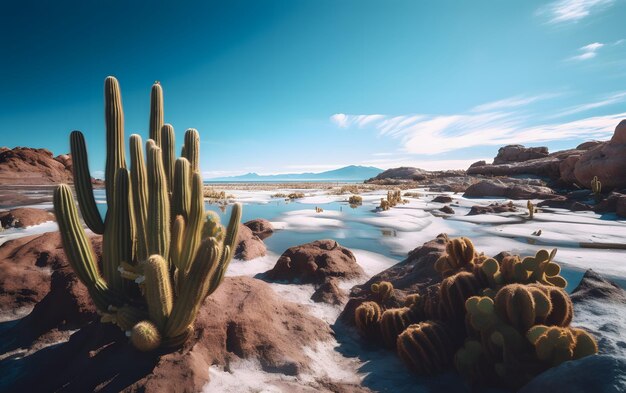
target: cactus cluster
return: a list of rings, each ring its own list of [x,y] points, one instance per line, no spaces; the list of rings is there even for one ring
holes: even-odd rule
[[[170,348],[182,345],[193,331],[193,324],[201,304],[221,283],[235,247],[241,212],[240,204],[234,205],[228,226],[224,229],[217,215],[205,211],[201,176],[199,170],[199,134],[194,128],[186,131],[182,157],[176,159],[173,126],[163,123],[163,105],[162,88],[158,82],[151,88],[150,137],[145,146],[146,160],[140,135],[130,136],[130,170],[127,169],[124,141],[124,118],[119,84],[115,78],[109,76],[105,82],[106,155],[105,185],[108,209],[104,221],[97,210],[92,188],[84,136],[79,130],[70,135],[71,151],[74,161],[74,183],[78,201],[85,224],[95,233],[103,235],[102,261],[98,262],[79,219],[71,188],[62,184],[54,192],[54,208],[68,260],[80,280],[87,288],[104,322],[113,322],[129,334],[131,343],[139,350],[148,351],[161,347]]]
[[[402,198],[401,192],[399,189],[394,191],[387,191],[387,198],[381,198],[381,203],[380,201],[379,209],[385,211],[399,204],[406,203]]]
[[[363,200],[361,196],[359,195],[351,195],[348,200],[349,205],[352,207],[356,207],[362,205]]]
[[[412,371],[429,375],[454,367],[472,385],[519,388],[536,375],[565,361],[598,353],[596,340],[584,330],[569,326],[573,317],[573,305],[565,289],[567,282],[560,274],[560,267],[553,261],[556,251],[539,250],[535,255],[522,258],[516,255],[507,256],[500,262],[477,252],[469,238],[448,239],[445,254],[435,262],[434,269],[442,275],[441,283],[429,286],[423,293],[408,295],[403,308],[386,308],[389,293],[393,293],[393,286],[388,282],[373,283],[371,300],[360,305],[355,312],[357,328],[365,338],[374,342],[382,342],[386,347],[394,349]]]

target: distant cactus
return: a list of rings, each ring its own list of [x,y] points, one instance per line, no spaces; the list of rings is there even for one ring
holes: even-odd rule
[[[410,369],[419,374],[424,375],[433,375],[446,369],[450,364],[457,347],[458,338],[451,332],[447,326],[440,322],[434,321],[427,321],[416,324],[409,325],[398,337],[397,342],[397,350],[400,357]]]
[[[601,199],[602,185],[597,176],[594,176],[591,182],[591,189],[597,201]]]
[[[363,199],[361,196],[357,195],[351,195],[348,200],[348,203],[352,206],[358,206],[362,205]]]
[[[324,212],[324,209],[320,207],[317,207],[316,205],[315,209],[316,213],[320,213]]]
[[[531,220],[534,218],[534,214],[536,211],[535,205],[529,200],[527,202],[527,206],[529,217]]]
[[[202,301],[220,285],[234,250],[241,213],[241,205],[234,205],[229,225],[225,229],[215,217],[205,215],[201,178],[198,171],[199,139],[196,130],[188,131],[186,138],[186,158],[175,159],[173,127],[163,124],[162,89],[157,83],[153,87],[151,97],[150,132],[152,138],[146,144],[146,161],[144,157],[141,138],[136,134],[130,137],[131,169],[126,169],[121,93],[116,79],[108,76],[105,83],[105,105],[107,132],[107,159],[105,177],[108,208],[105,221],[99,216],[93,199],[84,138],[78,130],[71,133],[72,152],[77,158],[74,163],[74,180],[79,202],[86,223],[95,233],[103,233],[103,258],[101,272],[79,219],[70,188],[61,184],[54,192],[54,208],[64,247],[70,264],[80,280],[87,288],[104,322],[111,322],[130,332],[130,341],[140,350],[147,351],[162,347],[181,346],[193,330],[192,326]],[[144,299],[136,297],[142,292]]]

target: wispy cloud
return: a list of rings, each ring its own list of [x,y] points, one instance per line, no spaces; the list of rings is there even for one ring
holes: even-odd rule
[[[598,108],[615,104],[622,102],[626,100],[626,92],[619,92],[608,96],[598,101],[593,102],[585,104],[574,106],[556,114],[556,115],[552,117],[561,117],[570,115]]]
[[[363,127],[370,123],[381,120],[385,116],[376,114],[370,115],[363,115],[351,116],[349,117],[343,114],[336,114],[331,117],[331,121],[338,125],[338,126],[342,128],[346,128],[355,125],[359,127]]]
[[[423,115],[384,117],[370,123],[381,135],[387,135],[401,141],[403,151],[412,154],[432,155],[479,146],[497,146],[518,143],[527,144],[581,138],[606,138],[612,135],[614,129],[620,120],[626,117],[626,113],[594,117],[563,123],[545,124],[534,126],[526,126],[526,118],[513,112],[478,113],[445,115]],[[344,114],[346,120],[350,125],[357,116]]]
[[[454,159],[432,160],[415,160],[414,157],[408,156],[399,156],[389,159],[375,159],[362,162],[361,165],[372,166],[385,169],[403,166],[409,166],[429,170],[441,170],[466,169],[473,163],[482,160],[489,161],[493,158]]]
[[[556,24],[571,22],[575,23],[589,16],[593,13],[598,12],[607,8],[614,4],[617,0],[557,0],[540,9],[538,13],[541,14],[547,14],[549,19],[549,23]]]
[[[474,112],[481,112],[498,110],[517,107],[526,106],[535,102],[550,99],[561,95],[557,93],[545,93],[547,94],[542,94],[531,96],[520,95],[484,104],[478,105],[471,110]]]
[[[596,42],[584,46],[578,49],[579,52],[581,52],[580,54],[569,58],[569,60],[575,61],[579,61],[591,59],[597,56],[597,51],[606,45],[602,43]]]

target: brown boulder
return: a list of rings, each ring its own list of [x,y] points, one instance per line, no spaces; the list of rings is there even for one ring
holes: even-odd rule
[[[617,126],[614,134],[610,141],[599,145],[583,153],[575,166],[574,172],[577,182],[586,188],[590,188],[593,177],[597,176],[605,190],[626,187],[626,120],[622,120]]]
[[[622,195],[617,201],[616,207],[616,211],[617,215],[623,218],[626,218],[626,195]]]
[[[313,242],[289,248],[281,256],[273,268],[265,273],[264,277],[270,280],[304,283],[313,283],[322,284],[329,277],[335,277],[349,279],[359,278],[365,274],[358,264],[354,255],[349,249],[343,247],[333,240],[318,240]]]
[[[452,198],[450,196],[446,195],[437,195],[432,201],[432,202],[443,203],[448,203],[452,202]]]
[[[38,184],[67,183],[72,182],[71,161],[68,168],[68,158],[61,158],[55,159],[50,151],[46,149],[38,149],[22,147],[16,147],[16,148],[0,152],[0,184],[26,184],[33,185]]]
[[[339,287],[337,278],[329,278],[321,285],[316,289],[311,298],[315,302],[321,302],[334,305],[338,305],[343,303],[347,297],[346,293]]]
[[[453,214],[456,212],[448,205],[446,205],[439,209],[438,210],[446,214]]]
[[[63,269],[68,266],[66,256],[62,248],[61,239],[58,232],[50,232],[39,235],[35,235],[8,241],[0,246],[0,313],[12,312],[24,308],[29,308],[43,299],[50,289],[52,272]],[[97,255],[100,254],[101,238],[94,236],[91,241]]]
[[[547,187],[527,184],[506,184],[496,179],[497,180],[483,180],[468,187],[464,194],[464,197],[503,197],[511,199],[549,199],[555,197],[553,190]]]
[[[509,212],[518,212],[517,208],[513,205],[512,201],[508,201],[510,202],[501,204],[496,202],[491,204],[487,206],[476,205],[472,206],[469,213],[466,215],[470,216],[472,215],[489,214],[493,214]]]
[[[272,235],[274,231],[272,224],[268,220],[262,219],[255,219],[247,222],[243,224],[249,228],[255,236],[262,240],[264,240]]]
[[[493,162],[494,165],[515,162],[523,162],[532,159],[542,158],[548,156],[548,147],[533,147],[527,148],[522,145],[508,145],[500,148]]]
[[[582,155],[574,154],[569,156],[562,161],[559,166],[560,176],[561,181],[567,184],[576,184],[577,180],[574,172],[576,164]]]
[[[391,282],[395,290],[385,307],[390,308],[402,306],[407,295],[418,293],[423,294],[434,284],[441,282],[442,277],[434,268],[434,264],[439,257],[445,253],[445,247],[449,237],[445,234],[440,234],[434,239],[411,251],[406,259],[376,275],[363,284],[353,287],[350,292],[350,297],[338,319],[350,326],[354,326],[354,312],[359,305],[366,301],[376,301],[378,296],[371,291],[371,285],[383,281]]]
[[[247,226],[240,224],[238,234],[238,242],[234,257],[246,261],[254,259],[266,255],[267,250],[265,245],[261,239],[253,233],[251,229]]]
[[[22,228],[43,223],[49,221],[55,221],[55,216],[51,213],[41,209],[31,208],[17,208],[9,211],[0,212],[0,225],[4,228]]]
[[[228,370],[231,363],[244,359],[257,361],[265,372],[295,375],[310,370],[310,360],[302,347],[314,347],[317,342],[332,340],[332,334],[328,324],[309,315],[305,306],[285,301],[264,282],[248,277],[225,278],[221,286],[206,300],[199,313],[195,326],[195,333],[182,349],[171,353],[140,353],[128,344],[128,340],[118,328],[110,324],[92,323],[73,334],[69,341],[31,355],[7,362],[0,361],[0,374],[7,376],[0,383],[0,390],[17,391],[40,391],[42,380],[49,391],[68,391],[181,392],[201,392],[209,379],[208,367],[217,364]],[[300,382],[305,386],[324,386],[325,381]],[[64,367],[50,367],[50,364],[62,364]]]

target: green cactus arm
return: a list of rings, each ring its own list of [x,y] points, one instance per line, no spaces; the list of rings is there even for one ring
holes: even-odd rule
[[[241,204],[235,203],[232,208],[229,223],[226,229],[226,234],[223,243],[223,251],[217,267],[211,280],[211,283],[207,295],[210,295],[222,282],[237,245],[237,238],[242,212]]]
[[[170,230],[170,212],[169,199],[160,148],[153,144],[149,144],[150,146],[147,156],[148,182],[149,191],[148,195],[149,201],[148,228],[147,232],[148,248],[149,255],[157,254],[162,256],[166,261],[169,260]]]
[[[96,234],[104,234],[104,224],[95,201],[88,161],[88,156],[85,141],[82,132],[78,131],[73,131],[70,135],[70,142],[71,154],[73,165],[73,175],[74,183],[81,212],[86,225]]]
[[[81,282],[86,286],[97,308],[101,311],[107,311],[110,304],[117,305],[123,302],[119,294],[109,289],[107,284],[100,275],[91,245],[80,223],[70,188],[66,185],[62,184],[55,189],[53,200],[54,209],[63,244],[69,263]]]
[[[159,82],[155,82],[152,87],[151,91],[150,102],[149,136],[154,141],[157,146],[161,147],[161,132],[164,122],[163,95],[163,91]]]
[[[133,207],[134,219],[136,227],[136,249],[135,253],[138,261],[144,261],[148,258],[146,233],[147,229],[148,201],[148,195],[147,176],[143,152],[143,143],[141,137],[134,133],[130,138],[130,146],[131,168],[130,174],[131,180],[131,190],[133,202]]]
[[[180,257],[181,273],[186,275],[192,260],[195,258],[195,254],[201,241],[201,237],[204,215],[204,202],[201,177],[198,172],[194,172],[192,176],[191,185],[191,204],[190,213],[186,224],[183,241],[182,251]]]
[[[145,282],[144,280],[145,292],[145,296],[148,307],[150,318],[155,324],[159,330],[163,331],[166,323],[172,311],[173,303],[173,292],[170,280],[169,270],[167,262],[159,255],[153,255],[148,258],[144,270]]]
[[[174,170],[176,158],[175,147],[175,135],[173,126],[169,124],[164,124],[161,130],[161,144],[163,164],[167,181],[167,186],[170,193],[172,192],[173,184]]]
[[[172,226],[171,242],[170,251],[170,256],[172,263],[178,270],[182,271],[181,258],[182,249],[183,245],[183,235],[185,231],[185,221],[181,215],[177,215]]]
[[[109,209],[103,241],[103,276],[111,288],[122,291],[124,287],[124,281],[122,276],[119,271],[122,262],[132,263],[133,259],[132,253],[133,249],[134,231],[134,226],[130,218],[132,211],[130,204],[129,175],[126,169],[120,168],[116,173],[114,193],[114,199],[109,205]]]
[[[164,332],[166,337],[176,337],[186,332],[188,328],[194,321],[198,311],[205,297],[211,276],[211,272],[216,268],[220,255],[220,249],[217,241],[213,238],[209,238],[204,240],[200,246],[195,258],[190,267],[189,272],[185,280],[180,286],[179,295],[173,307],[172,312],[168,320]]]
[[[191,172],[200,172],[199,161],[199,148],[200,143],[199,134],[196,129],[191,128],[186,131],[184,138],[184,145],[183,156],[188,159],[191,166]]]
[[[190,184],[191,176],[191,168],[189,162],[186,158],[178,158],[175,163],[174,174],[174,179],[172,201],[173,207],[171,212],[175,215],[180,215],[185,219],[189,218],[191,202],[191,188]]]
[[[106,151],[105,181],[107,200],[107,204],[113,201],[115,177],[116,173],[119,168],[126,168],[124,138],[124,115],[123,111],[121,93],[118,81],[114,77],[108,76],[105,81],[105,107],[106,139]]]

